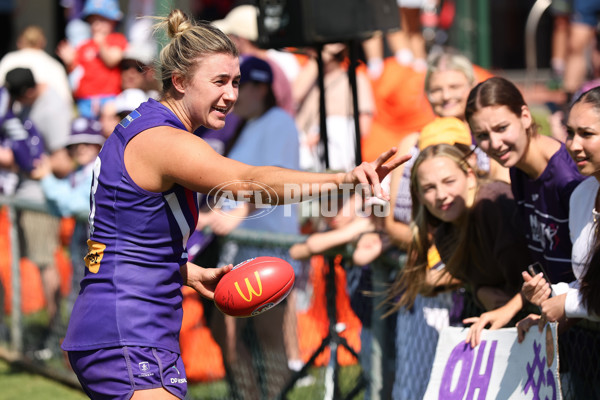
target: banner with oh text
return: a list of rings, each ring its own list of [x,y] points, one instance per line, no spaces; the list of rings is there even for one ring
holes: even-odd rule
[[[518,343],[516,328],[483,331],[480,345],[473,349],[465,341],[467,328],[448,327],[441,332],[430,379],[424,399],[464,400],[479,399],[518,399],[522,400],[543,399],[562,399],[558,369],[559,364],[557,342],[556,323],[548,323],[541,333],[536,325],[530,329],[522,343]]]

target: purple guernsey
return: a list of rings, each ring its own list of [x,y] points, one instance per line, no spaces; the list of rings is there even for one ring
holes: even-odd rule
[[[128,142],[139,133],[155,126],[169,126],[184,130],[184,126],[171,111],[155,100],[151,99],[121,121],[104,145],[95,163],[91,197],[89,253],[86,257],[86,274],[81,283],[81,289],[73,310],[63,347],[66,351],[89,350],[117,346],[144,346],[162,348],[179,354],[179,333],[182,317],[182,303],[180,266],[187,262],[186,242],[197,221],[198,211],[198,194],[178,185],[163,193],[155,193],[144,190],[134,183],[124,166],[124,151]]]
[[[546,168],[540,176],[534,180],[530,179],[524,172],[514,167],[510,169],[511,184],[514,197],[517,202],[520,215],[523,220],[529,247],[534,259],[544,265],[552,283],[565,282],[570,282],[574,280],[571,265],[571,252],[572,244],[570,239],[568,222],[569,210],[569,202],[571,194],[576,187],[584,178],[578,171],[565,146],[561,142],[561,147],[551,158]]]

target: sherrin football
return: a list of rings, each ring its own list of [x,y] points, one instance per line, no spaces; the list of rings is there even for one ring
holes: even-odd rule
[[[214,301],[218,309],[228,315],[236,317],[248,317],[257,315],[272,308],[286,298],[293,287],[295,279],[294,270],[288,262],[279,258],[262,256],[247,260],[237,265],[229,272],[222,277],[216,287],[214,295]]]

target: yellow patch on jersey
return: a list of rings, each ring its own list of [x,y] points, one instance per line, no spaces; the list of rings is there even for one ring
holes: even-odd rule
[[[88,252],[84,259],[87,267],[91,273],[98,273],[102,259],[104,254],[104,250],[106,249],[106,245],[92,240],[87,240],[88,248]]]

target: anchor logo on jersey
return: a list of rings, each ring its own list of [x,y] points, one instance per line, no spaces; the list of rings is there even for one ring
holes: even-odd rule
[[[84,259],[86,266],[90,272],[94,273],[98,273],[102,259],[104,255],[104,250],[106,249],[106,245],[92,240],[88,240],[88,252]]]

